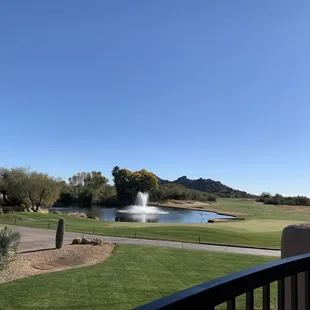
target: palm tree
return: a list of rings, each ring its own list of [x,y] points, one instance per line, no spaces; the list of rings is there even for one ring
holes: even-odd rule
[[[0,230],[0,270],[6,268],[10,260],[11,259],[16,255],[18,247],[19,246],[21,237],[19,232],[13,231],[6,226],[1,229]]]

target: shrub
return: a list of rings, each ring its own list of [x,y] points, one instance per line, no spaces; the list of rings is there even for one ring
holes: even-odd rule
[[[216,196],[212,194],[208,194],[207,197],[207,201],[212,202],[216,202],[217,198]]]
[[[21,237],[19,232],[16,232],[10,229],[6,226],[4,228],[0,229],[0,270],[7,268],[9,261],[16,255],[17,251],[20,241]]]
[[[56,249],[60,249],[62,247],[63,243],[64,234],[65,228],[65,223],[64,219],[60,218],[58,222],[56,234]]]
[[[11,207],[4,206],[6,207],[2,207],[3,213],[5,214],[12,213],[13,212],[13,208]]]
[[[279,203],[279,201],[274,197],[268,197],[270,198],[265,198],[263,202],[265,203],[263,204],[269,204],[278,205]]]
[[[82,239],[78,237],[74,239],[73,238],[72,244],[81,244],[82,243]]]

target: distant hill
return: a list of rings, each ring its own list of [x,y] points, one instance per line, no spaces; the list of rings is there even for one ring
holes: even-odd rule
[[[254,198],[255,196],[248,193],[244,191],[234,189],[221,183],[221,182],[210,179],[205,179],[201,178],[193,180],[189,179],[185,176],[183,176],[174,181],[164,180],[158,177],[157,177],[159,181],[159,185],[170,184],[178,184],[188,188],[204,192],[213,193],[219,196],[228,198],[232,197],[233,198]]]

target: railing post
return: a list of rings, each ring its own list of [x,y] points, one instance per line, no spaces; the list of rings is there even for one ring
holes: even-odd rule
[[[305,295],[305,309],[310,309],[310,293],[309,295],[310,289],[310,280],[309,271],[307,271],[304,273],[305,279],[305,284],[304,282],[305,287],[305,291],[304,289]]]
[[[310,253],[310,224],[299,224],[287,226],[282,232],[281,249],[281,257],[285,258],[297,255]],[[298,310],[304,310],[308,309],[309,295],[310,293],[307,287],[309,284],[309,280],[307,272],[304,272],[297,275],[296,279],[290,277],[285,279],[285,310],[295,310],[294,308],[298,303]],[[294,296],[294,291],[295,293],[297,289],[297,296]],[[292,286],[297,285],[297,288]]]

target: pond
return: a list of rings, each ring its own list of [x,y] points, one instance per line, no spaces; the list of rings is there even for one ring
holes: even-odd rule
[[[152,216],[147,222],[170,223],[207,223],[209,219],[220,218],[233,218],[232,216],[222,215],[212,212],[193,210],[174,208],[167,208],[159,207],[158,210],[165,214],[157,214],[156,216]],[[142,220],[138,218],[130,216],[131,215],[120,213],[124,208],[116,208],[98,207],[94,206],[90,208],[73,207],[63,208],[65,207],[52,208],[51,211],[60,211],[63,213],[80,213],[91,214],[92,216],[96,216],[100,218],[100,220],[108,222],[122,221],[129,222],[138,222]]]

